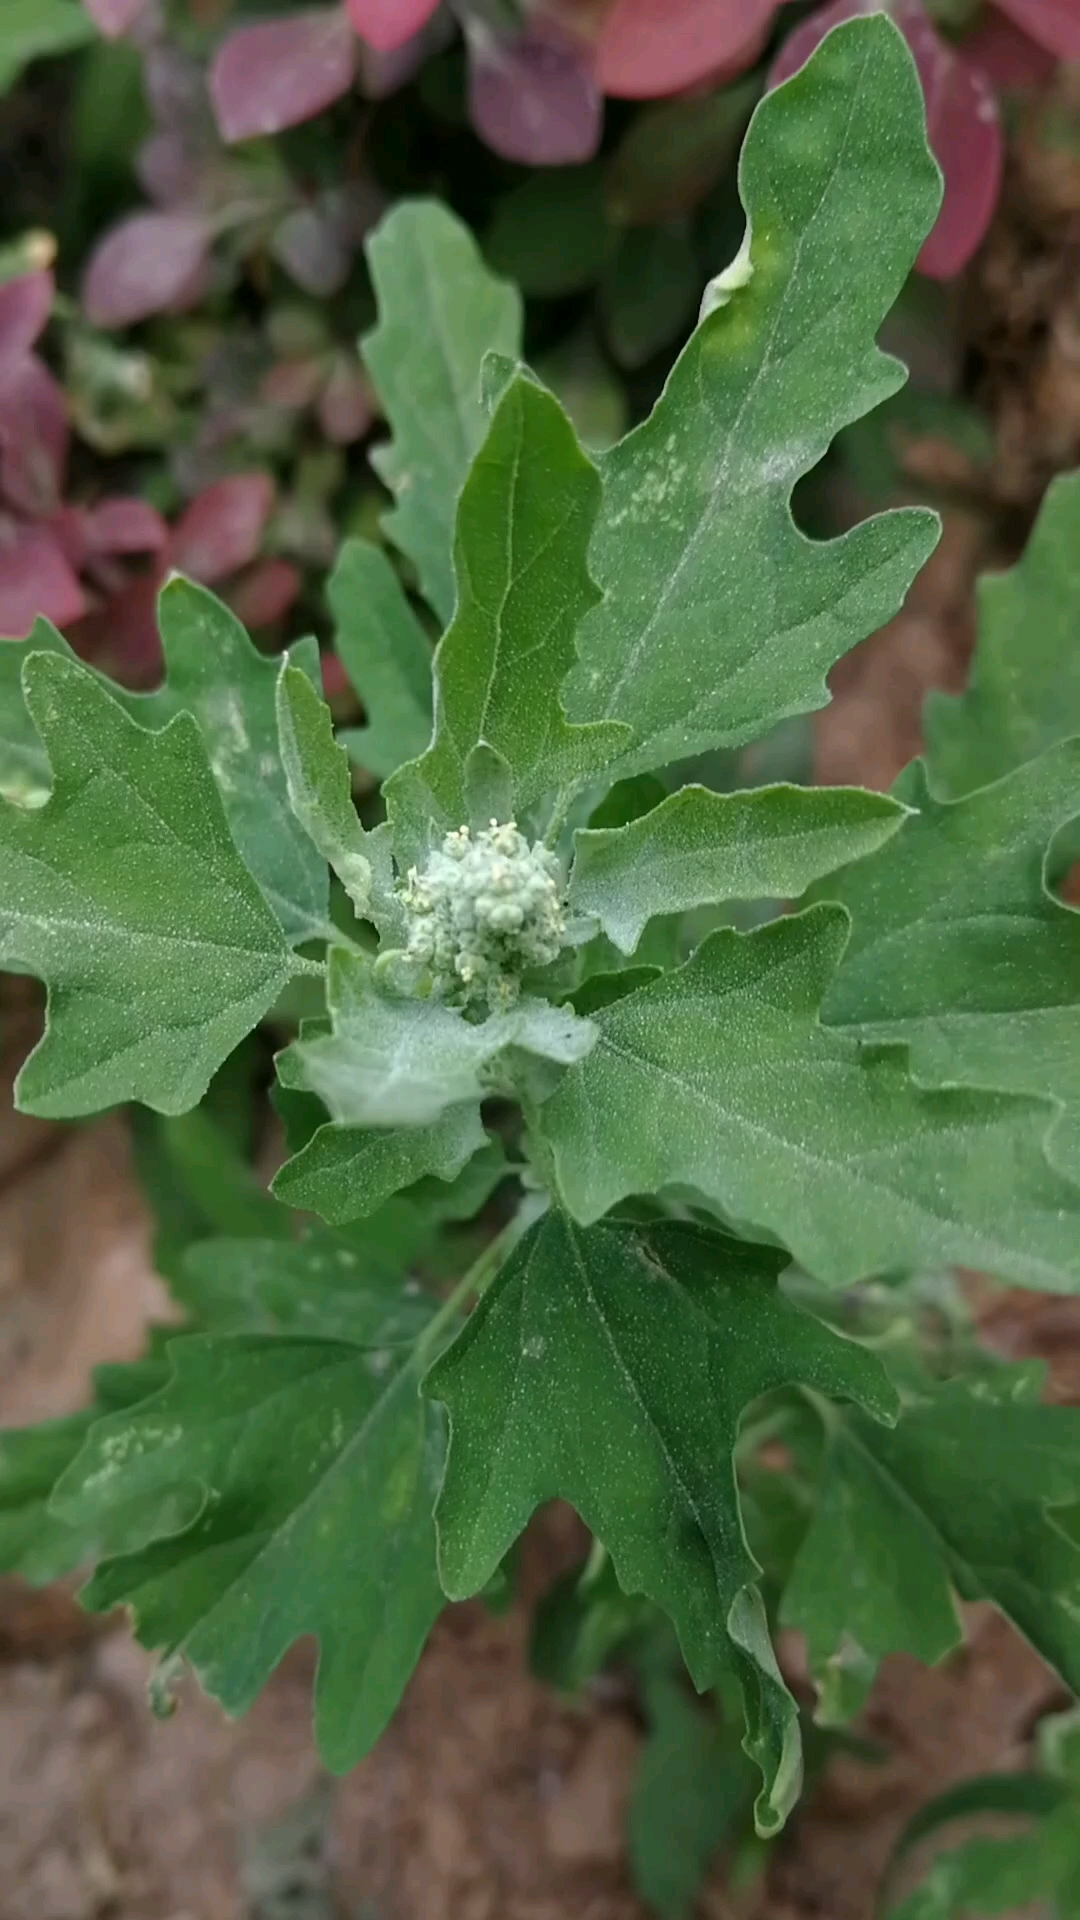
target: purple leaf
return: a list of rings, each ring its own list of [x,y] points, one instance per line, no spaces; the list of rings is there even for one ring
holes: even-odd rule
[[[36,356],[27,354],[0,394],[0,492],[10,505],[35,518],[46,517],[56,511],[62,495],[69,439],[65,396],[44,364]]]
[[[278,361],[270,370],[261,383],[260,397],[267,405],[289,412],[305,409],[314,403],[324,382],[324,369],[320,358],[295,359]]]
[[[231,587],[227,598],[232,609],[245,627],[256,630],[273,624],[284,616],[295,602],[303,584],[301,572],[291,563],[278,558],[270,558],[256,564]]]
[[[477,17],[466,18],[465,29],[469,60],[469,105],[474,126],[489,147],[505,158],[527,165],[562,166],[588,161],[597,151],[602,133],[603,100],[593,72],[591,49],[538,15],[524,32],[513,38],[502,38]]]
[[[339,7],[314,9],[235,30],[223,43],[210,68],[210,93],[221,138],[230,143],[273,134],[313,118],[349,90],[355,76],[357,51],[347,17]]]
[[[367,39],[361,39],[359,68],[361,89],[367,98],[376,100],[389,97],[409,82],[429,58],[449,45],[454,33],[454,24],[450,14],[437,8],[421,28],[410,37],[391,48],[377,48]]]
[[[352,257],[351,249],[345,244],[340,223],[317,205],[299,208],[288,214],[275,229],[271,242],[271,251],[274,257],[302,289],[317,298],[324,298],[338,291],[348,278]]]
[[[437,9],[440,0],[346,0],[347,15],[355,32],[370,46],[382,52],[390,52],[402,46],[421,30]]]
[[[915,59],[926,99],[929,141],[945,177],[945,196],[938,221],[916,264],[927,277],[944,280],[954,277],[968,264],[990,225],[1000,192],[1004,160],[1004,146],[996,96],[981,70],[942,41],[919,0],[894,0],[888,10],[903,33]],[[769,77],[773,87],[797,72],[832,27],[848,19],[884,10],[879,0],[835,0],[796,29],[785,44]]]
[[[164,131],[150,137],[139,149],[136,164],[138,178],[149,198],[162,208],[174,208],[192,204],[199,194],[203,176],[197,150],[184,134],[176,131]]]
[[[210,586],[221,581],[251,562],[257,555],[266,523],[274,506],[274,482],[264,473],[234,475],[213,484],[195,498],[173,530],[165,554],[165,565]]]
[[[339,445],[348,445],[364,437],[371,426],[375,417],[372,395],[359,364],[342,354],[336,359],[322,393],[318,409],[319,424],[327,439]]]
[[[44,271],[21,276],[0,285],[0,387],[11,371],[29,352],[48,321],[54,293],[54,280],[51,272]]]
[[[83,534],[88,557],[118,554],[153,552],[164,547],[169,539],[169,530],[161,515],[148,503],[133,498],[115,497],[82,512]]]
[[[149,10],[149,0],[83,0],[86,10],[105,38],[118,38],[131,30],[139,21],[141,16]]]
[[[25,638],[37,617],[41,614],[61,626],[79,618],[85,610],[85,599],[80,585],[65,556],[61,544],[49,528],[0,516],[0,634],[7,638]]]
[[[210,235],[206,220],[196,213],[150,212],[130,216],[109,232],[91,257],[81,290],[84,310],[91,324],[108,329],[130,325],[162,311],[191,303],[205,267]]]
[[[1056,69],[1056,56],[1003,13],[990,10],[974,32],[964,40],[964,57],[981,70],[993,87],[1000,92],[1041,88],[1049,83]]]
[[[1080,61],[1080,7],[1075,0],[996,0],[997,7],[1029,36],[1060,59],[1068,61]]]
[[[718,85],[754,64],[781,0],[616,0],[601,25],[597,48],[598,81],[605,92],[621,97],[648,98],[673,94],[708,81]]]

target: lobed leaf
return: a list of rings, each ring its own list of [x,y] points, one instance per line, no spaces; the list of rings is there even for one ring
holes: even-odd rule
[[[818,876],[876,849],[893,836],[905,817],[895,801],[857,789],[810,789],[781,785],[725,795],[691,784],[620,828],[579,830],[570,882],[570,902],[580,913],[596,915],[605,934],[623,954],[632,954],[650,918],[734,899],[797,897]]]
[[[568,1499],[611,1554],[621,1587],[644,1593],[672,1616],[692,1679],[703,1689],[733,1664],[743,1685],[748,1723],[747,1747],[765,1777],[757,1816],[763,1832],[779,1826],[798,1792],[800,1768],[796,1712],[775,1664],[740,1516],[731,1455],[743,1409],[759,1394],[796,1378],[859,1401],[880,1417],[891,1417],[894,1396],[876,1360],[796,1309],[775,1288],[785,1254],[697,1228],[667,1224],[644,1230],[604,1226],[582,1229],[553,1212],[529,1230],[455,1341],[426,1376],[425,1392],[449,1407],[451,1444],[437,1512],[441,1580],[452,1598],[482,1589],[538,1505],[553,1496]]]
[[[31,654],[51,652],[73,660],[75,656],[62,636],[47,619],[37,618],[26,640],[5,640],[0,643],[0,797],[27,806],[40,805],[47,796],[51,785],[51,772],[47,753],[23,698],[22,678],[23,666]]]
[[[588,1224],[628,1195],[679,1187],[697,1189],[730,1219],[777,1235],[809,1272],[832,1286],[900,1268],[962,1264],[1047,1290],[1071,1290],[1080,1282],[1080,1191],[1047,1166],[1042,1146],[1051,1110],[1045,1102],[971,1091],[924,1093],[910,1081],[901,1049],[871,1050],[821,1025],[819,1011],[848,937],[845,911],[822,905],[743,936],[725,928],[711,936],[683,967],[593,1013],[599,1037],[590,1055],[568,1071],[537,1121],[552,1154],[559,1191],[573,1216]]]
[[[293,945],[327,935],[328,928],[326,865],[292,810],[279,748],[276,691],[280,662],[257,651],[240,622],[212,592],[190,580],[173,576],[159,597],[159,622],[168,675],[162,687],[149,694],[117,694],[135,718],[148,727],[161,727],[177,713],[190,713],[198,723],[238,849]],[[313,682],[319,669],[315,643],[308,640],[291,649],[289,660]]]
[[[739,179],[748,223],[748,249],[721,280],[650,418],[601,460],[603,507],[588,559],[604,598],[581,626],[576,664],[565,688],[567,713],[577,723],[620,720],[632,726],[637,739],[621,770],[648,767],[763,734],[785,717],[826,703],[825,673],[844,652],[894,614],[937,537],[935,516],[918,509],[882,515],[825,544],[810,541],[794,526],[789,503],[795,482],[821,459],[836,434],[899,389],[904,372],[874,342],[940,204],[940,176],[926,145],[920,86],[904,42],[887,18],[875,16],[836,29],[798,75],[759,104],[743,149]]]
[[[379,779],[387,779],[401,764],[422,754],[430,741],[432,722],[432,649],[383,550],[353,538],[344,543],[327,587],[327,597],[335,622],[334,646],[352,685],[364,703],[367,725],[362,729],[344,729],[339,738],[352,757]]]
[[[187,1250],[170,1291],[200,1328],[229,1333],[291,1335],[349,1341],[359,1346],[382,1348],[411,1344],[430,1319],[431,1301],[419,1293],[404,1294],[399,1262],[381,1258],[378,1245],[318,1229],[298,1243],[257,1237],[207,1239]]]
[[[335,739],[331,713],[305,672],[283,660],[277,683],[277,707],[279,743],[291,809],[320,855],[338,875],[357,914],[363,917],[371,907],[374,877],[365,834],[352,799],[352,787],[347,754]]]
[[[276,1197],[290,1207],[309,1210],[335,1225],[370,1215],[395,1194],[426,1177],[450,1183],[486,1143],[477,1100],[448,1107],[428,1126],[372,1127],[330,1123],[319,1125],[309,1141],[280,1168],[272,1184]]]
[[[1000,1382],[956,1382],[926,1389],[888,1434],[856,1413],[832,1419],[817,1502],[782,1601],[782,1620],[805,1631],[825,1722],[845,1720],[860,1706],[884,1654],[902,1649],[932,1663],[961,1643],[962,1629],[953,1598],[994,1601],[1074,1692],[1080,1684],[1080,1634],[1074,1606],[1080,1554],[1064,1509],[1074,1506],[1080,1453],[1080,1415],[1072,1408],[1045,1406],[1017,1391],[1005,1371]]]
[[[435,655],[435,723],[432,744],[420,759],[400,769],[387,784],[386,795],[399,860],[406,862],[425,849],[425,836],[457,828],[472,818],[471,764],[478,749],[492,749],[509,767],[515,813],[529,808],[546,795],[581,785],[614,757],[628,736],[624,727],[571,728],[562,713],[557,690],[574,658],[574,635],[579,622],[598,597],[586,567],[586,554],[600,496],[600,483],[558,401],[528,376],[518,375],[505,387],[483,446],[473,462],[459,502],[454,548],[459,604]]]
[[[953,804],[935,799],[919,762],[902,775],[893,792],[917,811],[893,842],[819,889],[842,902],[852,916],[852,938],[824,1001],[822,1018],[868,1042],[899,1041],[908,1047],[912,1074],[921,1085],[978,1087],[1050,1098],[1067,1110],[1058,1157],[1066,1171],[1080,1178],[1080,915],[1049,894],[1044,876],[1051,843],[1059,829],[1080,816],[1080,738],[1061,742],[992,784]]]
[[[17,1099],[24,1111],[69,1118],[133,1099],[173,1114],[197,1103],[217,1066],[264,1014],[297,968],[280,927],[236,850],[196,721],[182,712],[160,733],[140,728],[90,671],[61,655],[31,654],[22,670],[26,704],[52,764],[53,792],[44,806],[30,810],[7,805],[0,810],[0,957],[10,966],[38,974],[50,986],[47,1033],[18,1076]]]
[[[159,1517],[139,1548],[102,1564],[82,1597],[91,1609],[131,1606],[143,1644],[189,1659],[204,1686],[231,1714],[246,1711],[295,1638],[311,1632],[320,1642],[315,1724],[323,1758],[336,1772],[350,1768],[373,1745],[390,1717],[443,1601],[436,1573],[432,1507],[442,1467],[443,1426],[434,1409],[418,1400],[413,1364],[367,1342],[382,1326],[365,1326],[359,1301],[350,1339],[272,1335],[199,1335],[170,1345],[171,1381],[143,1407],[100,1421],[54,1495],[54,1511],[71,1526],[87,1526],[122,1502],[138,1499]]]
[[[334,1120],[347,1126],[424,1128],[448,1108],[476,1100],[491,1083],[499,1056],[512,1046],[562,1064],[580,1059],[593,1043],[596,1030],[572,1011],[537,1000],[522,1000],[512,1009],[475,1023],[437,1000],[400,997],[380,992],[367,959],[340,948],[331,950],[328,966],[327,1000],[332,1031],[303,1036],[278,1057],[278,1075],[285,1087],[302,1088],[319,1095]]]
[[[363,352],[394,436],[389,444],[373,453],[373,464],[396,497],[384,523],[392,540],[415,566],[424,595],[442,622],[450,620],[454,605],[451,540],[456,503],[472,461],[487,434],[488,420],[480,399],[480,368],[488,350],[516,358],[520,350],[522,311],[518,290],[487,272],[469,231],[437,202],[416,200],[401,204],[384,219],[368,243],[369,265],[379,304],[379,324],[362,342]]]
[[[94,1405],[82,1412],[26,1428],[10,1428],[0,1432],[0,1573],[17,1575],[33,1586],[44,1586],[93,1561],[103,1553],[120,1551],[146,1525],[146,1515],[137,1503],[131,1508],[120,1505],[83,1528],[71,1528],[49,1511],[52,1493],[61,1476],[77,1457],[96,1418],[103,1412],[137,1404],[158,1389],[168,1371],[157,1358],[96,1369]]]
[[[1051,483],[1022,560],[1007,573],[984,576],[978,586],[978,640],[969,687],[963,695],[930,694],[925,713],[928,764],[935,790],[956,799],[1009,773],[1056,742],[1080,732],[1080,677],[1076,641],[1080,615],[1080,473],[1057,476]]]

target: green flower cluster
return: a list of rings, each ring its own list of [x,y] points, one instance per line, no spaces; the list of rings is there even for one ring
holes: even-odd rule
[[[431,977],[433,992],[441,998],[463,1002],[484,1001],[495,1011],[505,1010],[517,1000],[523,973],[554,961],[561,949],[566,925],[560,864],[547,847],[530,843],[513,822],[494,822],[474,835],[466,825],[447,834],[421,870],[412,868],[402,894],[408,917],[407,958]]]

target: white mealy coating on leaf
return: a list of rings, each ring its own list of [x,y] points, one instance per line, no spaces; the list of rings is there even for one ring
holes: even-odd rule
[[[566,925],[562,874],[558,859],[542,844],[531,844],[513,822],[493,822],[474,835],[466,825],[448,834],[420,870],[412,868],[402,894],[407,916],[407,956],[430,974],[433,992],[442,999],[485,1001],[495,1010],[507,1009],[517,999],[522,975],[529,969],[550,964],[560,952]]]

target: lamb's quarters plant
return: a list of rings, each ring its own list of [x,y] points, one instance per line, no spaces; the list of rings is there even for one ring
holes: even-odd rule
[[[1072,913],[1049,891],[1061,829],[1080,814],[1073,626],[1077,482],[1059,484],[1019,571],[988,589],[972,691],[932,724],[929,770],[909,769],[896,795],[772,786],[720,792],[683,776],[823,704],[832,663],[895,611],[937,536],[932,514],[901,509],[818,545],[795,526],[791,491],[839,433],[904,379],[874,342],[941,199],[913,63],[896,28],[880,15],[843,25],[754,114],[740,166],[747,233],[649,420],[594,463],[552,393],[519,363],[519,304],[444,210],[427,202],[393,211],[371,247],[381,313],[367,350],[389,424],[387,535],[401,560],[360,539],[344,547],[329,596],[368,724],[337,739],[305,645],[270,663],[204,589],[173,580],[161,595],[166,684],[142,697],[109,686],[44,626],[6,654],[1,740],[26,798],[0,812],[0,950],[49,985],[48,1029],[18,1083],[26,1111],[78,1114],[134,1098],[139,1164],[162,1213],[158,1253],[189,1326],[155,1333],[146,1363],[100,1380],[90,1414],[0,1443],[0,1551],[31,1577],[97,1558],[88,1605],[130,1605],[142,1640],[163,1652],[162,1701],[183,1657],[232,1711],[248,1705],[297,1635],[320,1639],[317,1728],[328,1763],[346,1769],[379,1737],[444,1599],[493,1589],[530,1514],[551,1496],[570,1499],[597,1536],[589,1568],[541,1622],[539,1664],[581,1677],[644,1620],[669,1619],[693,1681],[719,1704],[691,1744],[701,1769],[732,1767],[732,1698],[741,1699],[761,1834],[777,1831],[800,1791],[800,1721],[770,1640],[778,1619],[805,1630],[826,1723],[854,1712],[887,1650],[939,1659],[960,1637],[956,1597],[992,1599],[1075,1688],[1080,1551],[1067,1520],[1080,1462],[1078,1415],[1039,1404],[1039,1376],[981,1355],[939,1274],[953,1263],[1058,1291],[1080,1284]],[[274,1096],[291,1153],[266,1196],[222,1117],[230,1054],[270,1009],[283,1046]],[[670,1649],[643,1684],[659,1731],[681,1715]],[[634,1856],[667,1911],[686,1908],[643,1829]],[[724,1829],[705,1790],[686,1857],[698,1863]],[[349,755],[385,782],[385,812],[353,802]],[[1023,681],[1032,609],[1044,605],[1033,685]],[[928,1341],[920,1301],[932,1295],[949,1337]],[[455,1279],[441,1301],[414,1274]]]

